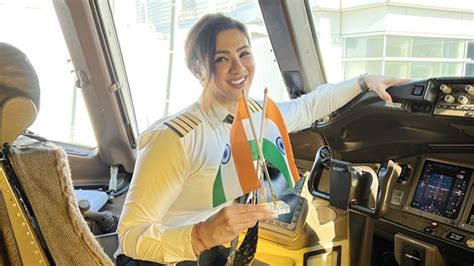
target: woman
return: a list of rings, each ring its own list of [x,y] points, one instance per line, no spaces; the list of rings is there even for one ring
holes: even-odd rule
[[[224,257],[223,261],[215,261],[211,263],[216,265],[225,261],[225,251],[222,256],[219,246],[232,240],[240,233],[253,226],[260,220],[275,218],[274,214],[261,206],[226,203],[213,208],[212,195],[213,184],[228,140],[232,117],[242,90],[248,93],[255,71],[255,67],[248,34],[244,24],[219,14],[203,16],[189,32],[185,45],[187,66],[200,81],[203,90],[199,100],[176,115],[157,122],[140,137],[138,157],[131,186],[127,196],[118,230],[120,248],[118,252],[134,259],[164,263],[170,263],[184,261],[196,261],[203,252],[212,248],[215,257]],[[384,90],[405,81],[397,79],[371,75],[364,75],[357,79],[348,80],[338,84],[322,86],[315,91],[292,101],[279,105],[289,132],[300,130],[308,127],[316,120],[344,105],[363,91],[371,89],[377,92],[382,99],[391,101],[390,95]],[[252,101],[254,111],[258,111],[258,103]]]

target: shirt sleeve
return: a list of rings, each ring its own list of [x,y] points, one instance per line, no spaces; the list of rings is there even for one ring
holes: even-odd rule
[[[313,122],[335,111],[346,104],[356,96],[361,93],[361,89],[357,83],[357,79],[351,79],[335,84],[325,84],[320,86],[315,90],[296,99],[294,99],[288,102],[279,103],[278,105],[286,124],[288,132],[293,132],[310,127]]]
[[[126,255],[135,259],[164,263],[186,260],[196,260],[191,243],[191,235],[192,225],[177,227],[167,227],[162,224],[162,219],[170,207],[179,195],[188,176],[189,165],[184,150],[182,140],[168,128],[163,130],[148,132],[140,138],[139,143],[138,157],[129,191],[126,199],[117,231],[122,252]]]

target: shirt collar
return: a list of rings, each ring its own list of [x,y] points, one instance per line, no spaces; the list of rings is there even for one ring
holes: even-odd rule
[[[212,122],[212,123],[221,124],[221,123],[232,124],[232,123],[234,119],[234,115],[228,112],[226,108],[220,103],[218,102],[214,102],[211,107],[209,111],[207,116],[209,117]],[[261,106],[260,109],[256,108],[254,103],[254,109],[249,110],[252,114],[256,112],[261,111]],[[199,99],[198,102],[199,107],[204,116],[204,112],[201,107],[201,99]],[[249,100],[248,99],[246,103],[251,104]]]
[[[205,113],[202,109],[201,104],[201,99],[199,99],[198,102],[199,108],[203,114],[204,116],[208,117],[213,124],[217,124],[215,125],[223,123],[232,124],[234,116],[230,113],[227,110],[221,103],[217,102],[213,102],[209,110],[206,115]]]

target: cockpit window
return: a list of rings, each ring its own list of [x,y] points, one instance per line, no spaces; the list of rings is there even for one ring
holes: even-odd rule
[[[62,32],[51,0],[23,1],[9,1],[0,0],[0,42],[5,42],[17,47],[25,53],[31,62],[37,73],[41,90],[41,101],[39,113],[35,122],[29,129],[51,140],[84,146],[95,147],[96,143],[89,117],[83,99],[81,90],[75,86],[76,76]]]
[[[336,82],[359,75],[366,72],[415,79],[420,79],[438,76],[474,76],[474,37],[472,15],[474,8],[474,2],[461,0],[452,1],[390,0],[348,0],[336,1],[308,0],[317,33],[327,76],[329,82]]]
[[[278,102],[289,98],[281,73],[277,64],[257,0],[241,0],[237,1],[221,0],[214,1],[200,0],[164,1],[134,0],[136,1],[111,1],[110,5],[114,18],[126,69],[140,133],[161,117],[175,113],[198,99],[202,89],[198,81],[186,67],[184,56],[184,41],[189,30],[196,21],[205,14],[219,12],[237,19],[247,25],[251,39],[252,48],[256,63],[256,70],[250,95],[257,99],[263,98],[263,90],[267,85],[271,97]]]

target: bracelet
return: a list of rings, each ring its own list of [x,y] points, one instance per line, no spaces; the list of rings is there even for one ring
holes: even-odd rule
[[[201,246],[202,245],[204,248],[204,250],[208,250],[210,248],[207,248],[207,247],[204,243],[201,237],[201,235],[200,231],[202,222],[198,222],[200,223],[196,224],[196,228],[195,233],[197,239]]]
[[[365,81],[365,79],[364,79],[367,74],[367,73],[363,74],[362,74],[358,77],[357,82],[362,92],[365,93],[369,91],[370,89]]]

